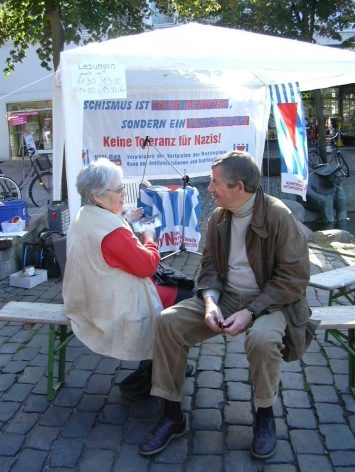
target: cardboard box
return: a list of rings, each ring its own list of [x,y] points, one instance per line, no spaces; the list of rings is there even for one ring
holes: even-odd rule
[[[10,286],[20,287],[25,288],[32,288],[41,283],[48,280],[47,275],[47,270],[41,269],[36,269],[36,275],[31,277],[23,277],[23,270],[10,275]]]

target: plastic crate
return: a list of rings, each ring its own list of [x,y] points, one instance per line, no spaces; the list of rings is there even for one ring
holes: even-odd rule
[[[52,164],[47,154],[40,154],[36,156],[36,162],[40,170],[43,171],[48,170],[52,168]]]
[[[263,175],[266,176],[280,176],[281,172],[281,161],[279,157],[274,157],[270,158],[263,158]]]
[[[13,217],[18,216],[23,220],[24,220],[26,225],[28,224],[29,220],[27,205],[27,202],[24,200],[14,200],[10,201],[6,201],[2,202],[4,204],[0,206],[0,223],[7,222],[11,221]]]

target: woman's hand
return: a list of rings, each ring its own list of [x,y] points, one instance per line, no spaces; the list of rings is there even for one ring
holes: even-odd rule
[[[149,242],[154,242],[156,238],[156,234],[155,229],[147,228],[142,235],[143,235],[144,241],[144,243]]]
[[[129,224],[130,222],[131,224],[132,220],[141,218],[141,215],[142,217],[144,211],[143,208],[131,208],[127,210],[127,211],[124,215],[124,217]]]

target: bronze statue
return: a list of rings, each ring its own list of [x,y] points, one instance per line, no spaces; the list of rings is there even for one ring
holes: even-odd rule
[[[347,218],[346,201],[346,195],[342,185],[343,174],[341,172],[341,165],[335,165],[323,165],[315,169],[309,176],[306,201],[302,201],[301,197],[297,197],[297,201],[303,205],[306,209],[320,213],[323,222],[334,222],[335,219],[340,220]]]

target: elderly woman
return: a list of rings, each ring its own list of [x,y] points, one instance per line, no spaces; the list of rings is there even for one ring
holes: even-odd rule
[[[158,245],[154,242],[155,230],[147,229],[143,234],[143,244],[139,241],[122,215],[125,193],[121,168],[102,157],[81,170],[77,178],[77,189],[82,198],[83,206],[70,225],[67,236],[67,259],[63,284],[63,297],[67,316],[71,319],[72,330],[80,340],[94,352],[123,360],[140,360],[152,358],[155,319],[162,309],[189,295],[179,292],[176,287],[156,286],[153,277],[159,261]],[[141,216],[141,210],[136,209],[136,216]]]

